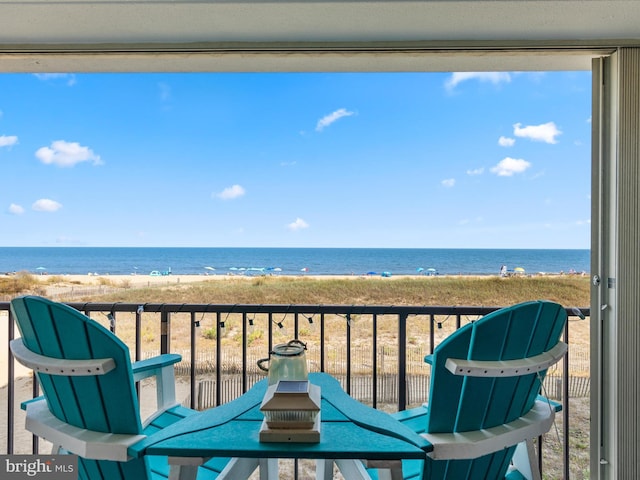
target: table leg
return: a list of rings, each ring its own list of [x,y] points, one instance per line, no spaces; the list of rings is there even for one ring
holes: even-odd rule
[[[260,473],[260,480],[277,480],[279,476],[278,458],[272,458],[266,459],[262,458],[259,459]]]
[[[347,480],[371,480],[371,476],[370,476],[361,460],[345,459],[341,459],[335,461],[335,462],[343,476]]]
[[[402,460],[365,460],[364,465],[368,468],[373,468],[378,469],[378,480],[403,480],[402,464]]]
[[[333,471],[334,459],[320,459],[316,461],[316,480],[333,480]]]
[[[217,478],[219,480],[240,480],[249,478],[260,464],[259,459],[249,458],[232,458],[220,473]]]
[[[169,480],[196,480],[198,467],[204,463],[205,459],[198,457],[172,457],[168,457],[168,462],[170,467]]]

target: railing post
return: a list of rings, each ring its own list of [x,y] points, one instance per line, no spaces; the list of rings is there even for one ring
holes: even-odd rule
[[[165,354],[170,352],[170,312],[162,308],[161,313],[160,351],[161,354]]]
[[[221,312],[216,312],[216,326],[215,324],[216,332],[216,370],[215,374],[216,382],[216,406],[221,405],[222,401],[222,343]]]
[[[194,410],[196,407],[196,394],[197,396],[196,387],[197,359],[196,352],[197,330],[199,326],[195,312],[190,312],[190,356],[191,366],[189,374],[190,376],[190,407]]]
[[[15,418],[14,405],[15,386],[14,381],[14,368],[13,355],[10,348],[7,348],[8,360],[8,391],[7,412],[8,416],[7,427],[7,454],[13,454],[14,444],[14,422]],[[8,340],[10,341],[14,339],[14,324],[11,310],[9,308],[8,315]],[[35,375],[32,380],[35,382]]]
[[[142,314],[145,308],[141,305],[136,309],[135,318],[136,329],[135,338],[135,357],[136,361],[142,360],[142,346],[141,342],[142,320]]]
[[[325,315],[323,311],[320,315],[320,350],[321,348],[320,355],[320,372],[324,372],[326,367],[325,366]]]
[[[246,392],[248,388],[247,379],[247,361],[248,349],[247,345],[248,341],[248,323],[247,316],[246,312],[243,312],[242,317],[242,356],[243,360],[242,365],[242,393]]]
[[[372,368],[373,372],[372,397],[372,404],[373,408],[377,408],[377,389],[378,371],[377,364],[378,358],[377,325],[377,314],[374,313],[372,316],[372,351]]]
[[[347,342],[346,351],[346,387],[345,391],[349,394],[351,393],[351,314],[347,312],[346,317],[346,344]]]
[[[569,480],[570,476],[569,459],[569,356],[568,351],[565,354],[563,361],[563,390],[562,395],[563,433],[563,437],[565,441],[563,443],[563,452],[564,480]],[[564,341],[568,346],[569,342],[569,323],[568,320],[565,324],[564,337]]]
[[[406,359],[407,351],[407,327],[406,323],[408,314],[404,313],[399,313],[398,356],[398,410],[400,411],[406,409],[407,401],[407,394],[406,390],[407,386],[407,377],[406,379],[407,371]]]

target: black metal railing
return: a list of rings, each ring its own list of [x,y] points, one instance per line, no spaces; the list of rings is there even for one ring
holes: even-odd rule
[[[68,303],[73,307],[101,322],[128,344],[135,361],[159,353],[182,351],[189,381],[189,405],[196,409],[203,393],[198,391],[203,376],[212,377],[208,390],[213,397],[207,405],[220,405],[247,391],[257,379],[254,358],[256,350],[266,357],[278,339],[302,338],[309,346],[307,358],[313,370],[331,373],[340,380],[346,392],[352,394],[353,383],[357,381],[359,392],[363,389],[360,380],[366,377],[369,394],[358,393],[358,399],[379,408],[403,410],[416,402],[416,395],[407,396],[415,388],[410,380],[417,374],[427,379],[428,369],[421,367],[423,355],[432,353],[437,343],[452,331],[501,307],[434,306],[264,305],[150,303]],[[15,453],[15,375],[13,358],[6,345],[7,406],[6,439],[6,454]],[[559,368],[562,384],[560,401],[563,405],[562,437],[564,478],[569,479],[569,353]],[[16,333],[7,302],[0,302],[0,328],[6,329],[8,340],[14,339]],[[394,405],[379,403],[382,377],[393,378]],[[570,318],[589,316],[589,308],[566,309]],[[206,368],[202,368],[200,357],[203,349],[211,356]],[[224,389],[224,383],[232,376],[237,389]],[[38,441],[33,439],[31,453],[38,453]],[[568,343],[569,327],[567,323],[563,339]],[[37,385],[33,382],[33,397],[38,395]],[[426,390],[420,403],[428,400]],[[539,461],[542,468],[541,447]]]

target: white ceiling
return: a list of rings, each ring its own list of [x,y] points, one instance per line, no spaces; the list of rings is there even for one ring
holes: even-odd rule
[[[457,70],[492,69],[498,70],[535,69],[589,69],[589,56],[598,55],[618,45],[640,45],[640,0],[476,0],[368,1],[134,1],[34,0],[27,2],[0,0],[0,71],[60,71],[135,70],[252,71],[449,70],[454,63]]]

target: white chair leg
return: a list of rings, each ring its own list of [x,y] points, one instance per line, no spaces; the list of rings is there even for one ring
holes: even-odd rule
[[[316,480],[333,480],[333,469],[334,461],[330,459],[322,459],[316,461]]]
[[[260,475],[260,480],[277,480],[279,476],[278,458],[271,458],[267,459],[261,458],[259,459]]]
[[[402,460],[364,460],[364,464],[366,468],[377,469],[378,480],[403,480],[402,464]]]
[[[217,478],[219,480],[240,480],[249,478],[259,465],[258,459],[246,458],[232,458],[222,471]]]
[[[345,459],[340,459],[335,461],[335,462],[343,476],[347,480],[371,480],[371,477],[367,471],[364,465],[361,460]]]
[[[197,474],[198,466],[194,465],[171,465],[170,469],[169,480],[196,480]]]
[[[541,476],[537,466],[537,461],[535,448],[533,444],[533,440],[529,439],[524,442],[519,443],[516,448],[512,461],[513,465],[524,478],[528,480],[541,480]]]

